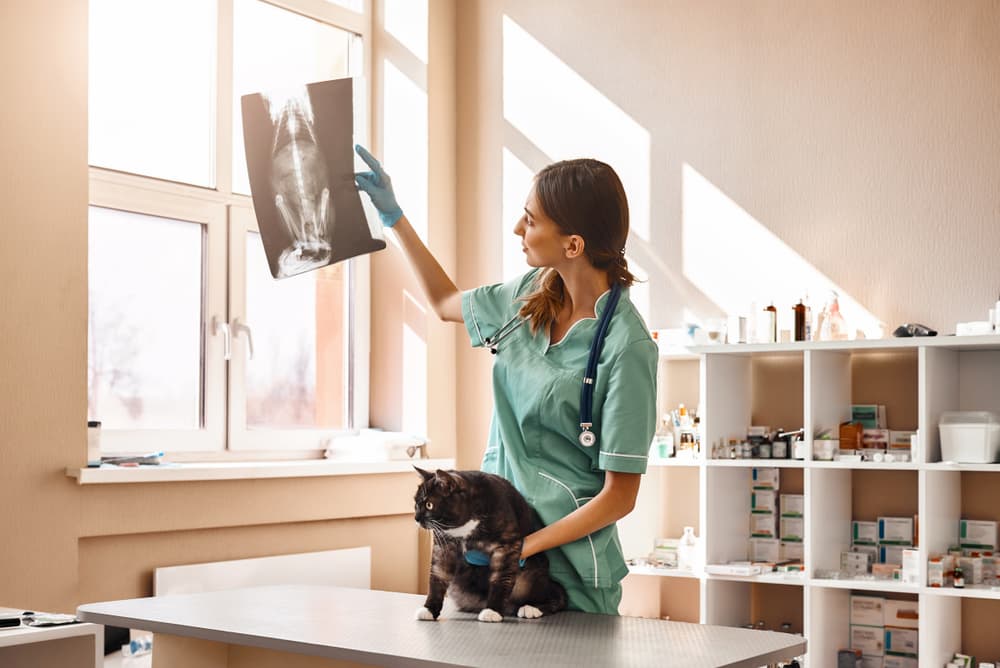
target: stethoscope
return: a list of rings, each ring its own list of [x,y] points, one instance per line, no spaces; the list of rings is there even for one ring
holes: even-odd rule
[[[617,283],[612,286],[608,302],[602,314],[590,348],[587,367],[582,384],[580,404],[580,423],[581,432],[578,438],[580,445],[590,448],[597,443],[597,436],[590,430],[593,425],[592,416],[593,395],[596,381],[598,361],[611,320],[621,294],[621,285]],[[484,339],[484,343],[489,347],[491,354],[497,354],[499,344],[514,333],[525,322],[523,317],[516,315],[502,325],[494,335]]]

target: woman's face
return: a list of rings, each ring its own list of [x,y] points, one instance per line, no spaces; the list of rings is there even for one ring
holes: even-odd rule
[[[514,233],[522,238],[522,249],[526,256],[526,263],[532,267],[553,267],[565,261],[567,257],[565,253],[569,237],[561,232],[557,224],[546,215],[537,197],[534,185],[528,194],[523,214],[514,227]]]

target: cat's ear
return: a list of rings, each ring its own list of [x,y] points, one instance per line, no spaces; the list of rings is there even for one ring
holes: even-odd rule
[[[447,471],[438,468],[434,475],[437,485],[447,493],[453,492],[458,485],[458,481],[454,475]]]
[[[422,478],[425,482],[431,478],[434,477],[434,473],[424,470],[416,466],[412,467],[420,474]]]

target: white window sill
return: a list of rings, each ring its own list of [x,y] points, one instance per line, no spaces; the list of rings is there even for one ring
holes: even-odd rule
[[[427,469],[454,469],[455,459],[434,459],[408,459],[377,461],[309,460],[253,462],[169,463],[150,466],[122,467],[112,465],[90,468],[66,468],[66,475],[77,480],[78,485],[99,484],[220,480],[309,477],[413,472],[414,465]]]

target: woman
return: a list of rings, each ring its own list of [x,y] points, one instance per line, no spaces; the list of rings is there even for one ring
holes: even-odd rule
[[[417,236],[396,201],[389,178],[375,158],[358,145],[357,152],[373,171],[356,174],[357,183],[371,198],[383,222],[395,232],[433,309],[442,320],[465,324],[474,346],[488,346],[495,353],[493,373],[494,412],[482,469],[509,479],[538,513],[544,527],[525,538],[522,558],[547,550],[552,576],[567,589],[570,609],[616,615],[621,596],[621,582],[627,571],[614,523],[633,509],[655,426],[655,382],[657,350],[642,319],[628,298],[627,288],[634,282],[623,253],[629,226],[627,200],[619,178],[610,166],[592,159],[564,161],[545,167],[535,178],[520,219],[514,227],[532,271],[512,281],[460,292]],[[582,389],[592,347],[604,312],[610,304],[613,308],[597,361],[590,425],[581,426]]]

